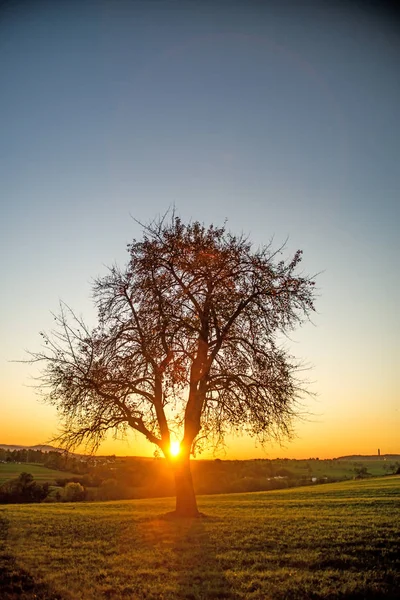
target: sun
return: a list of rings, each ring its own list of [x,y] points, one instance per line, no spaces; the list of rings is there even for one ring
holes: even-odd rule
[[[172,441],[170,445],[170,452],[171,456],[176,457],[179,455],[180,451],[180,442],[176,441]]]

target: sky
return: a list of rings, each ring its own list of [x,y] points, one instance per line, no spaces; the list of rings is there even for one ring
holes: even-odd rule
[[[247,233],[256,247],[273,239],[277,247],[287,239],[287,254],[302,248],[304,272],[317,276],[318,296],[313,322],[294,332],[289,343],[293,353],[309,365],[310,390],[316,395],[303,406],[308,418],[296,423],[296,437],[282,446],[272,443],[264,449],[246,437],[228,439],[222,458],[329,457],[352,454],[400,453],[400,322],[397,307],[400,289],[399,261],[400,187],[400,23],[390,13],[371,2],[237,2],[229,1],[197,2],[97,0],[90,1],[0,2],[0,350],[0,444],[33,444],[47,442],[58,430],[56,410],[40,402],[33,386],[37,368],[12,361],[26,358],[26,350],[40,350],[40,331],[49,331],[61,299],[94,324],[96,316],[91,299],[91,282],[114,263],[127,264],[126,244],[142,234],[135,219],[146,222],[174,206],[183,219],[222,224],[227,218],[229,230]],[[132,434],[126,442],[107,440],[99,450],[106,454],[152,455],[154,447]]]

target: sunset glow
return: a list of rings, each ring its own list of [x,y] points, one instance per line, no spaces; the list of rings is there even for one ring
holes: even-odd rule
[[[180,442],[176,441],[172,441],[170,447],[170,453],[172,457],[176,457],[179,455],[180,451]]]

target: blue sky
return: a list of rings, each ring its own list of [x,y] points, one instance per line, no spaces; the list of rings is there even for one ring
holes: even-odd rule
[[[112,263],[126,261],[126,244],[141,233],[132,216],[145,222],[174,205],[182,217],[221,224],[226,217],[231,230],[248,232],[256,245],[275,239],[277,246],[288,237],[287,252],[303,248],[305,272],[318,273],[319,298],[314,323],[293,335],[293,352],[315,366],[310,376],[318,398],[307,406],[314,417],[298,427],[299,438],[284,449],[271,447],[271,455],[334,455],[350,452],[399,451],[399,318],[396,310],[399,296],[400,88],[400,30],[390,14],[366,4],[363,10],[355,3],[223,2],[131,2],[94,0],[85,2],[7,2],[0,8],[0,194],[1,204],[0,237],[2,283],[0,299],[1,346],[0,351],[0,443],[35,443],[49,438],[56,427],[55,411],[38,403],[28,383],[34,369],[7,362],[40,345],[39,331],[49,328],[60,297],[92,321],[90,281]],[[263,455],[252,442],[231,442],[228,456]],[[152,450],[138,440],[121,452],[140,453]],[[106,450],[120,451],[110,443]]]

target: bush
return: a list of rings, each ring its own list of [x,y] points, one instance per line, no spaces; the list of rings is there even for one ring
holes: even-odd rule
[[[368,477],[372,476],[371,475],[368,471],[366,466],[364,466],[354,467],[355,479],[360,479]]]
[[[84,487],[78,482],[68,482],[65,486],[62,496],[62,500],[66,502],[75,502],[84,500],[86,495]]]
[[[48,494],[49,490],[49,483],[39,484],[33,480],[33,477],[30,473],[22,472],[17,479],[8,481],[0,487],[0,503],[35,503],[42,502]]]
[[[54,487],[51,487],[48,494],[44,500],[45,503],[49,503],[60,502],[62,499],[63,494],[63,490],[58,487],[52,486]]]
[[[123,488],[123,487],[119,482],[114,479],[110,478],[102,482],[101,486],[99,487],[98,494],[100,499],[109,500],[114,500],[121,499],[125,497],[129,497],[127,490]]]

